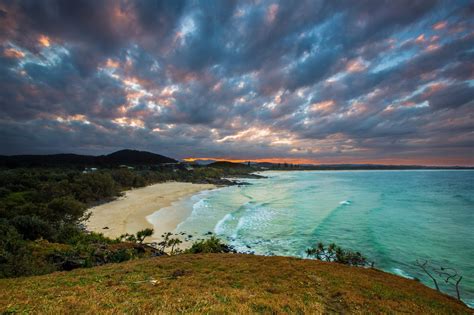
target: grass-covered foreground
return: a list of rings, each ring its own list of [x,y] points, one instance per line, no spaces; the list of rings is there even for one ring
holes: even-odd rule
[[[65,313],[101,313],[111,314],[124,313],[133,314],[191,312],[206,313],[398,313],[417,313],[470,314],[471,310],[451,297],[439,293],[417,282],[372,269],[358,268],[332,263],[283,257],[269,257],[239,254],[187,254],[137,260],[87,269],[79,269],[69,272],[58,272],[48,275],[0,280],[0,312],[23,312],[56,314]]]

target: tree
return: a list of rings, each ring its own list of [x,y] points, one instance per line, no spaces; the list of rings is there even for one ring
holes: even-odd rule
[[[428,275],[433,282],[437,291],[441,291],[440,290],[437,280],[434,276],[429,270],[428,267],[429,269],[428,261],[420,262],[418,259],[415,264],[417,266],[423,270],[426,275]]]
[[[439,266],[434,266],[427,260],[422,261],[416,260],[415,265],[421,269],[433,282],[437,291],[440,291],[440,288],[438,284],[438,280],[444,281],[446,284],[454,286],[456,293],[457,299],[461,301],[460,287],[460,283],[463,278],[456,269],[447,267]]]
[[[172,247],[171,248],[170,254],[172,255],[180,252],[180,250],[178,249],[175,250],[175,246],[176,246],[182,243],[182,241],[181,240],[177,238],[173,238],[168,241],[168,245]]]
[[[142,230],[136,233],[136,239],[139,244],[143,244],[143,242],[145,238],[153,235],[154,230],[149,228]]]
[[[168,232],[161,235],[162,239],[162,241],[158,243],[158,246],[162,247],[159,249],[163,252],[165,252],[166,249],[169,245],[170,236],[174,235],[170,232]]]
[[[140,244],[143,244],[145,238],[150,236],[153,235],[154,230],[149,228],[142,230],[137,232],[135,235],[126,233],[126,234],[121,235],[118,239],[118,240],[123,241],[125,240],[126,241],[132,242]]]

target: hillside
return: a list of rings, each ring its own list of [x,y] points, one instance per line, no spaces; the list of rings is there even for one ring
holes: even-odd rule
[[[13,167],[37,167],[52,166],[56,167],[61,166],[90,166],[116,166],[124,164],[125,165],[152,165],[166,163],[177,163],[177,161],[171,158],[161,155],[149,152],[125,149],[106,155],[97,156],[70,154],[35,155],[26,155],[0,156],[0,166]]]
[[[177,161],[171,158],[150,152],[133,150],[125,149],[127,150],[120,150],[105,156],[100,156],[99,159],[104,161],[104,163],[110,162],[114,162],[118,164],[144,165],[150,164],[173,163],[177,163]]]
[[[417,313],[472,314],[471,310],[452,298],[441,294],[416,282],[372,269],[355,268],[337,264],[283,257],[271,257],[236,254],[189,254],[138,260],[88,269],[80,269],[69,272],[60,272],[42,276],[0,280],[0,312],[70,313],[72,309],[76,313],[166,313],[187,312],[236,313],[348,313]]]
[[[231,162],[227,161],[217,161],[207,165],[207,166],[217,168],[246,168],[248,167],[247,164]]]

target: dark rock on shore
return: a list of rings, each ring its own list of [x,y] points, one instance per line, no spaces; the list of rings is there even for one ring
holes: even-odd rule
[[[221,178],[223,179],[205,179],[197,181],[192,182],[198,184],[213,184],[217,186],[222,186],[247,185],[251,185],[250,183],[246,182],[231,180]]]

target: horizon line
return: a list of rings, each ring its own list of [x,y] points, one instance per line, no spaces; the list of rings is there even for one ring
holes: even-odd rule
[[[172,157],[151,151],[147,151],[143,149],[130,149],[121,149],[110,152],[97,155],[75,153],[69,152],[48,153],[38,154],[33,153],[13,154],[0,154],[0,156],[10,157],[15,156],[20,156],[33,155],[42,156],[62,154],[69,154],[89,156],[97,156],[106,155],[125,150],[138,151],[161,155],[168,158],[174,159],[178,161],[189,162],[204,161],[209,160],[221,162],[225,161],[235,163],[267,163],[278,164],[307,165],[311,165],[315,166],[322,165],[366,165],[389,166],[408,166],[431,167],[455,167],[474,168],[474,164],[464,164],[444,162],[437,162],[435,161],[426,163],[418,162],[414,159],[403,159],[399,160],[395,159],[386,159],[363,161],[353,161],[343,162],[338,159],[334,162],[319,161],[306,158],[284,158],[280,157],[254,158],[233,158],[211,157],[190,157],[180,158]]]
[[[474,164],[469,165],[455,164],[429,164],[405,163],[401,162],[397,163],[386,163],[374,161],[360,162],[340,162],[340,161],[332,163],[330,162],[317,162],[312,160],[304,159],[295,159],[298,161],[291,161],[291,159],[277,158],[242,159],[222,158],[204,158],[186,158],[180,159],[185,162],[208,161],[222,162],[241,163],[265,163],[278,164],[305,165],[317,166],[332,165],[362,165],[385,166],[400,166],[431,167],[451,167],[449,168],[457,167],[474,168]]]

